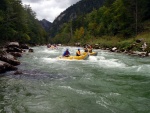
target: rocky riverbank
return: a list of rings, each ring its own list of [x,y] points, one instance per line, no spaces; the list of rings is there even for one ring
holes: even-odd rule
[[[93,44],[94,43],[90,44],[88,43],[83,45],[79,42],[73,44],[75,45],[72,46],[81,47],[85,47],[89,45],[94,49],[99,49],[106,50],[112,52],[120,53],[133,56],[145,57],[149,57],[150,55],[150,43],[149,43],[145,41],[143,40],[145,39],[138,39],[136,40],[132,43],[129,44],[125,46],[121,46],[121,48],[119,44],[118,47],[116,43],[116,46],[113,47],[112,45],[107,46],[103,46],[102,41],[101,43]]]
[[[29,48],[30,47],[26,44],[20,44],[17,42],[9,42],[9,43],[1,47],[0,48],[0,73],[3,73],[9,71],[17,71],[13,74],[15,74],[19,71],[16,70],[18,69],[17,66],[20,65],[20,61],[16,58],[21,57],[23,56],[21,55],[25,54],[23,53],[27,51],[29,52],[33,52],[33,49]]]
[[[150,56],[150,45],[148,44],[146,44],[148,43],[142,40],[144,39],[139,39],[137,40],[133,43],[129,45],[127,45],[129,46],[125,48],[113,47],[101,47],[101,45],[99,44],[95,44],[91,46],[95,49],[98,49],[107,50],[111,52],[123,53],[128,55],[135,56],[146,57]]]

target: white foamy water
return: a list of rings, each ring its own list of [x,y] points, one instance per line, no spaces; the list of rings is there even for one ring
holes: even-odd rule
[[[103,56],[90,56],[89,59],[90,62],[94,62],[98,64],[96,65],[99,65],[101,67],[110,68],[114,68],[119,67],[117,68],[122,68],[126,67],[126,64],[125,64],[117,59],[107,59]]]
[[[88,91],[86,91],[75,89],[69,86],[60,86],[60,88],[62,88],[66,89],[71,90],[79,94],[86,95],[95,95],[95,93]]]
[[[41,58],[41,60],[45,63],[49,63],[47,64],[57,62],[59,60],[56,58]]]
[[[124,68],[126,65],[124,63],[117,61],[115,61],[111,59],[109,60],[99,60],[99,65],[102,67],[115,68]]]

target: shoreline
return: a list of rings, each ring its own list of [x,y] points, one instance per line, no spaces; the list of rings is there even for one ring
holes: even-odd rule
[[[26,51],[31,52],[33,52],[33,48],[32,50],[27,44],[19,44],[19,42],[8,42],[4,44],[1,44],[0,47],[0,74],[3,73],[7,72],[8,71],[15,71],[14,74],[19,74],[23,73],[17,70],[19,69],[16,67],[22,63],[18,60],[18,58],[23,56],[23,55]]]

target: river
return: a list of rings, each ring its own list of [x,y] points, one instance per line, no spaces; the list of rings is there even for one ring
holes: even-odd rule
[[[98,52],[98,56],[91,56],[86,60],[77,61],[75,60],[60,60],[56,58],[61,55],[66,48],[68,48],[71,54],[75,54],[75,52],[78,48],[76,47],[60,47],[57,49],[52,50],[47,48],[44,45],[39,47],[33,47],[35,53],[24,53],[23,57],[20,58],[21,64],[17,67],[24,73],[19,75],[14,75],[12,71],[4,74],[0,74],[0,113],[150,113],[150,58],[144,58],[129,56],[124,54],[114,53],[102,50],[92,50]]]

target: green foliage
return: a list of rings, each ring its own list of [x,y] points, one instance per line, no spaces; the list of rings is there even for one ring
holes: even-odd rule
[[[66,33],[63,33],[56,35],[55,38],[51,38],[50,42],[52,43],[56,43],[59,44],[59,43],[68,44],[69,41],[70,43],[71,36],[70,38],[70,34]]]
[[[75,33],[75,37],[78,39],[79,39],[83,38],[84,34],[84,28],[82,27],[79,28],[81,29],[76,29]]]
[[[117,45],[119,49],[120,48],[121,50],[121,48],[126,49],[131,46],[129,45],[131,44],[135,41],[133,39],[129,39],[127,40],[120,41]]]
[[[28,34],[24,33],[25,34],[22,34],[20,42],[29,42],[31,38],[30,38]]]
[[[81,28],[79,27],[83,26],[83,23],[86,27],[86,25],[84,17],[87,13],[90,13],[93,9],[97,9],[101,6],[102,6],[105,0],[80,0],[80,1],[73,5],[68,8],[64,11],[54,20],[50,33],[51,37],[55,37],[56,34],[60,32],[64,23],[69,23],[67,22],[73,21],[73,30],[76,30],[76,28]]]
[[[0,3],[0,37],[1,37],[0,41],[19,41],[23,43],[26,43],[30,41],[34,43],[44,43],[47,36],[46,32],[43,29],[36,18],[36,15],[29,6],[23,6],[21,0],[1,0]]]

